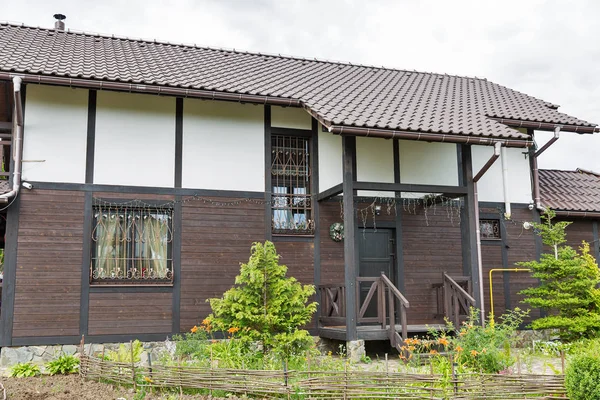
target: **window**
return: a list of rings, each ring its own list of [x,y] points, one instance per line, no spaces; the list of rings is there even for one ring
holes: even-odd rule
[[[500,227],[500,223],[498,219],[480,219],[479,223],[481,239],[484,240],[500,240],[501,238]]]
[[[271,171],[272,197],[271,201],[272,213],[272,233],[277,234],[299,234],[312,235],[314,231],[314,223],[312,219],[310,190],[311,180],[310,155],[309,151],[310,139],[303,137],[272,135]]]
[[[171,284],[173,279],[172,258],[172,218],[173,210],[169,208],[141,206],[121,205],[117,206],[101,204],[94,207],[94,227],[92,233],[92,251],[91,282],[101,284],[121,283],[126,284]]]

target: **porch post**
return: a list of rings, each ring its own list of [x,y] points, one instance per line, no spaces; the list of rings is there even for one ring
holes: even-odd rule
[[[471,145],[467,145],[461,144],[462,176],[462,181],[467,187],[467,194],[464,198],[464,206],[465,210],[464,215],[466,217],[465,226],[465,230],[462,243],[463,251],[463,256],[466,257],[465,263],[472,281],[473,296],[476,301],[475,305],[478,309],[482,309],[481,299],[480,280],[478,264],[477,243],[477,200],[475,196],[475,183],[473,179],[472,152]]]
[[[344,239],[345,290],[346,292],[346,341],[357,341],[356,300],[356,288],[357,266],[355,239],[355,228],[354,189],[355,173],[354,168],[356,153],[356,138],[352,136],[342,136],[343,156],[343,205]]]

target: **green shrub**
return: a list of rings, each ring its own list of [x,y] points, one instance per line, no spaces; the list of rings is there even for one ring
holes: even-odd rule
[[[520,262],[518,266],[527,267],[533,271],[532,276],[540,280],[539,286],[529,288],[519,292],[525,296],[524,302],[532,307],[545,309],[549,314],[545,317],[534,320],[530,326],[534,329],[558,329],[562,339],[571,340],[594,337],[600,332],[600,273],[595,259],[590,253],[589,245],[584,241],[579,253],[570,247],[561,245],[566,242],[565,229],[571,222],[562,222],[552,223],[552,219],[556,214],[550,209],[542,218],[544,222],[533,224],[536,231],[541,237],[544,244],[552,246],[552,253],[542,254],[540,261]]]
[[[566,370],[565,385],[569,398],[573,400],[600,400],[600,339],[593,341],[587,341],[573,350],[574,354],[571,359]]]
[[[109,350],[106,354],[106,358],[111,361],[117,362],[128,363],[136,363],[141,361],[141,355],[143,351],[143,344],[138,340],[134,340],[132,345],[120,344],[119,349],[116,351]],[[133,361],[131,360],[133,355]]]
[[[62,374],[71,374],[77,372],[79,365],[79,359],[72,355],[61,355],[60,357],[46,364],[46,368],[47,372],[51,375]]]
[[[273,350],[277,354],[286,359],[292,355],[304,352],[312,342],[308,332],[299,328],[309,323],[316,309],[316,302],[309,302],[309,298],[315,293],[314,285],[302,285],[294,277],[286,277],[288,267],[279,264],[279,256],[272,241],[263,243],[253,243],[248,263],[241,265],[240,273],[235,280],[235,286],[225,292],[220,299],[209,299],[213,313],[202,323],[204,329],[229,332],[248,345],[254,342],[260,342],[264,353]]]
[[[33,377],[41,374],[40,368],[36,365],[29,362],[25,363],[19,363],[15,365],[11,368],[10,375],[12,377],[22,378],[25,377]]]

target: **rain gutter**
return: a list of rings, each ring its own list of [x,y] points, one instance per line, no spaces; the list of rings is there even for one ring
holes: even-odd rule
[[[481,317],[480,321],[484,324],[485,319],[484,300],[483,268],[481,241],[481,237],[479,217],[478,182],[500,156],[501,152],[501,143],[496,143],[494,146],[494,153],[477,174],[473,177],[474,195],[475,219],[476,234],[478,271],[479,279],[479,296]]]
[[[21,173],[22,165],[21,161],[22,155],[23,125],[23,113],[21,93],[21,88],[22,78],[18,76],[12,77],[13,85],[13,90],[15,113],[15,120],[13,123],[13,133],[12,137],[14,166],[12,191],[0,195],[0,203],[7,203],[9,199],[18,195],[21,183]]]

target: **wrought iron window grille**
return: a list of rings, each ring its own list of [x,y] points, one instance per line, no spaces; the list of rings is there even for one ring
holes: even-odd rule
[[[271,145],[271,200],[272,234],[314,235],[314,222],[312,218],[311,177],[310,156],[310,139],[305,137],[273,135]]]
[[[100,202],[93,208],[92,253],[90,271],[90,283],[95,284],[173,284],[173,267],[172,252],[173,230],[172,226],[173,216],[173,209],[166,207],[157,207],[132,203],[117,205]]]
[[[501,234],[500,223],[499,219],[480,219],[479,224],[480,232],[480,236],[482,240],[501,240]]]

